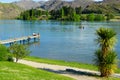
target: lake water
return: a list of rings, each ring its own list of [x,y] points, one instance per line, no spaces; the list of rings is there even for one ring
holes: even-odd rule
[[[95,40],[96,39],[95,30],[99,28],[100,27],[109,27],[114,29],[117,33],[117,35],[118,41],[115,49],[116,49],[118,56],[119,60],[120,58],[120,22],[85,22],[87,21],[81,22],[69,22],[51,21],[30,21],[12,20],[0,20],[0,40],[4,40],[7,39],[20,37],[25,36],[32,35],[32,33],[37,32],[35,33],[40,33],[41,37],[40,38],[40,42],[32,44],[30,44],[30,50],[33,52],[29,55],[45,58],[46,58],[62,60],[69,61],[73,61],[87,63],[93,63],[94,53],[98,46],[96,45]],[[83,28],[85,29],[80,29],[79,27],[80,25],[85,27]]]

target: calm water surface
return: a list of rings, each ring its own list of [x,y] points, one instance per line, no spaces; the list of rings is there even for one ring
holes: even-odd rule
[[[114,29],[117,33],[118,42],[116,46],[116,50],[118,55],[119,60],[120,58],[120,22],[68,22],[50,21],[29,21],[11,20],[0,20],[0,40],[2,40],[12,38],[16,38],[18,37],[32,35],[33,32],[40,33],[40,34],[41,35],[40,42],[32,44],[31,42],[30,46],[30,50],[32,51],[31,55],[34,56],[46,58],[62,60],[71,61],[81,62],[88,63],[93,63],[94,53],[98,46],[96,45],[95,40],[96,39],[95,30],[99,28],[100,27],[109,27]],[[80,29],[79,27],[80,25],[85,27],[83,28],[85,29]]]

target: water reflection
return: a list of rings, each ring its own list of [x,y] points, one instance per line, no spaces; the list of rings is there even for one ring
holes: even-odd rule
[[[26,43],[27,46],[40,46],[40,41],[36,41],[34,42]]]

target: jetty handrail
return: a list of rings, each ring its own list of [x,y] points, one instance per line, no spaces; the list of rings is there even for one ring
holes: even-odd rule
[[[20,41],[31,39],[35,39],[38,38],[39,40],[40,36],[39,34],[35,34],[37,35],[26,36],[22,36],[24,37],[10,39],[4,40],[0,40],[0,44],[6,44],[15,42]]]

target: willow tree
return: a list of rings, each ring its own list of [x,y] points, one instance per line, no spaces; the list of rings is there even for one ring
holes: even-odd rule
[[[97,37],[96,41],[98,44],[100,48],[100,49],[95,52],[95,57],[96,55],[95,59],[96,63],[101,74],[101,77],[107,77],[113,73],[114,73],[114,71],[117,67],[116,62],[116,58],[117,56],[114,50],[114,46],[115,46],[117,40],[116,37],[116,32],[113,30],[109,28],[99,28],[96,32]]]

